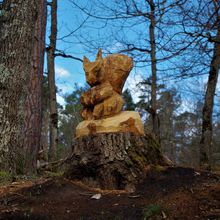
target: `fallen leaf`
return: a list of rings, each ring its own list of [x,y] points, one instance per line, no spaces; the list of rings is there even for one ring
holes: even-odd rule
[[[92,199],[96,199],[97,200],[101,198],[101,194],[99,193],[100,194],[95,194],[90,198]]]

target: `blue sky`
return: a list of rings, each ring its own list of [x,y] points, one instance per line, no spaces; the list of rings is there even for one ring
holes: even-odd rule
[[[57,97],[59,102],[62,104],[64,103],[62,96],[73,91],[75,82],[80,85],[85,85],[85,76],[82,67],[82,63],[78,61],[71,59],[59,57],[56,57],[55,63],[56,81],[58,87],[61,92],[59,92]],[[70,30],[76,30],[77,26],[74,21],[75,21],[73,14],[72,8],[68,1],[58,1],[58,16],[57,14],[58,24],[57,49],[65,51],[65,53],[69,54],[73,54],[81,58],[83,57],[83,51],[80,45],[72,44],[68,44],[59,39],[67,34],[69,34]],[[49,31],[50,25],[49,21],[47,28]]]

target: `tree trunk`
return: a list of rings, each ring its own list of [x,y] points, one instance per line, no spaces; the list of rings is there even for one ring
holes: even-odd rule
[[[49,156],[50,160],[55,160],[56,158],[57,153],[58,135],[58,118],[57,105],[56,94],[55,73],[55,66],[54,62],[55,58],[56,41],[57,35],[57,0],[53,0],[52,2],[51,9],[51,27],[50,44],[47,50],[47,55],[48,71],[48,75],[49,95],[50,117],[50,149]]]
[[[42,118],[42,122],[41,139],[41,150],[43,150],[43,158],[46,160],[44,161],[48,161],[48,157],[49,141],[48,143],[49,137],[49,112],[47,110],[43,110],[42,113],[43,117]]]
[[[151,70],[152,74],[151,95],[151,108],[150,112],[152,119],[153,134],[154,134],[156,138],[160,141],[159,121],[159,119],[157,113],[157,77],[156,58],[155,31],[155,9],[154,0],[149,0],[150,8],[150,25],[149,29],[150,41],[151,50],[150,54],[151,58]]]
[[[43,76],[43,91],[41,95],[42,95],[42,116],[41,136],[41,149],[39,150],[43,150],[43,156],[46,162],[47,161],[48,161],[49,140],[49,131],[50,121],[49,104],[49,93],[48,80],[48,76]]]
[[[0,77],[0,137],[0,163],[9,168],[14,172],[22,172],[24,163],[23,147],[24,139],[23,133],[24,125],[24,108],[28,91],[29,77],[32,67],[31,63],[32,59],[32,52],[34,40],[34,30],[37,17],[37,1],[33,0],[19,0],[15,1],[5,0],[2,5],[3,9],[0,19]]]
[[[214,103],[214,99],[218,77],[219,68],[220,62],[220,44],[216,42],[214,45],[214,50],[212,59],[210,67],[209,75],[205,97],[205,100],[203,108],[202,125],[202,132],[200,144],[200,167],[203,168],[207,168],[211,166],[211,159],[210,159],[212,147],[212,116]],[[220,37],[220,27],[218,27],[217,38],[218,40]]]
[[[32,68],[30,72],[30,76],[28,87],[28,92],[25,105],[25,110],[24,115],[25,119],[24,138],[24,151],[26,152],[25,165],[26,172],[36,172],[36,162],[37,154],[40,148],[41,132],[42,117],[41,112],[42,87],[43,71],[44,59],[45,37],[47,12],[46,1],[44,0],[40,0],[38,3],[39,11],[36,24],[35,25],[34,45],[33,50],[33,57]]]
[[[147,167],[151,164],[159,164],[164,162],[158,143],[150,136],[137,136],[131,133],[101,133],[103,134],[90,135],[81,137],[75,140],[72,159],[68,169],[67,168],[66,176],[71,179],[77,179],[91,186],[99,187],[105,189],[122,189],[133,190],[135,185],[143,180],[145,177]]]

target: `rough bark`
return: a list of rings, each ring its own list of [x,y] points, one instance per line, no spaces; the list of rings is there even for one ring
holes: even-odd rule
[[[40,0],[38,3],[38,15],[35,27],[34,44],[32,52],[33,59],[32,64],[32,68],[30,72],[27,97],[25,104],[25,110],[24,115],[25,119],[24,136],[24,151],[26,152],[25,159],[25,168],[26,172],[32,172],[36,171],[36,161],[38,150],[40,149],[41,131],[42,118],[41,111],[42,86],[43,72],[44,58],[45,38],[47,10],[46,4],[46,0]]]
[[[50,43],[49,47],[47,49],[47,54],[48,74],[49,96],[50,119],[50,144],[49,159],[51,160],[55,160],[56,158],[57,153],[58,135],[58,116],[57,105],[56,94],[55,73],[55,63],[54,65],[55,57],[56,44],[57,32],[57,0],[53,0],[51,4],[51,26]]]
[[[34,40],[34,30],[37,17],[37,1],[33,0],[15,0],[17,1],[4,0],[2,7],[2,14],[0,18],[0,76],[0,135],[0,163],[15,172],[22,172],[23,160],[23,146],[22,146],[24,139],[23,133],[24,125],[24,107],[27,95],[29,82],[29,77],[32,67],[31,63],[32,59],[32,51]]]
[[[123,189],[132,190],[136,184],[140,182],[145,178],[146,170],[150,164],[159,164],[164,162],[158,143],[150,136],[138,136],[131,133],[109,133],[105,134],[89,135],[76,139],[74,144],[72,161],[66,173],[66,176],[71,179],[78,179],[89,185],[99,187],[105,189]]]
[[[203,108],[202,125],[202,132],[200,144],[200,167],[203,168],[207,168],[211,166],[211,160],[210,155],[211,157],[212,141],[212,116],[214,103],[214,99],[218,77],[220,61],[220,44],[216,42],[214,45],[214,50],[212,59],[210,67],[209,75],[205,97],[205,100]],[[220,38],[220,19],[219,21],[218,31],[217,34],[217,38]]]
[[[154,0],[149,0],[150,10],[150,17],[149,15],[150,21],[149,31],[150,41],[150,45],[151,49],[150,53],[151,61],[151,69],[152,75],[151,80],[152,78],[151,91],[151,108],[149,112],[150,112],[152,119],[152,131],[155,136],[158,140],[160,140],[159,123],[159,119],[157,113],[157,75],[156,58],[155,31],[155,24],[156,26],[155,19],[155,9]]]

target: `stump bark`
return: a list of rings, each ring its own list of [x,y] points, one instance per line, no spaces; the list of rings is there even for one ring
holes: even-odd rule
[[[159,145],[155,139],[151,135],[139,136],[129,132],[130,133],[104,133],[93,135],[84,136],[76,139],[73,150],[73,156],[66,172],[66,178],[80,180],[89,185],[95,187],[99,187],[103,189],[125,189],[131,191],[135,189],[135,185],[142,181],[145,177],[146,171],[150,164],[162,164],[164,161]]]

